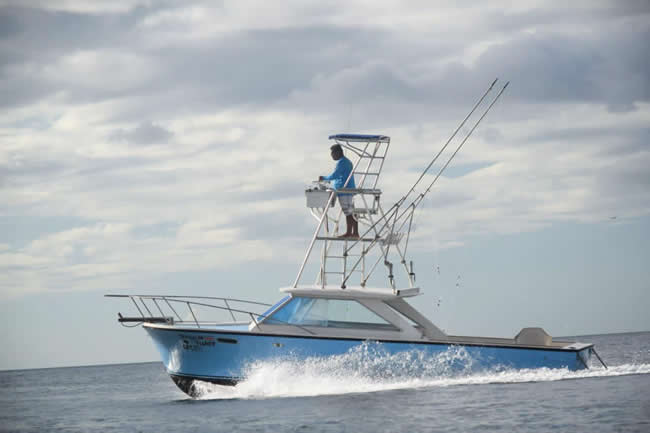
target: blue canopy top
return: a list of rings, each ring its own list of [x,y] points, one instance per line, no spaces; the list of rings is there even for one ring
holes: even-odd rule
[[[382,135],[375,135],[353,134],[337,134],[329,136],[329,139],[332,139],[344,141],[370,142],[388,142],[390,139],[390,137]]]

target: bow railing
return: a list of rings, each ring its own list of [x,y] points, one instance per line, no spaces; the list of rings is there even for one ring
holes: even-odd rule
[[[264,313],[273,305],[265,303],[232,298],[195,296],[153,295],[107,294],[105,297],[130,299],[138,312],[136,316],[124,316],[118,312],[118,322],[125,326],[129,323],[135,323],[130,326],[137,326],[143,323],[155,323],[188,325],[198,327],[223,323],[223,320],[205,320],[204,313],[208,310],[213,312],[218,311],[227,312],[232,321],[228,323],[239,323],[244,322],[249,323],[249,319],[256,323],[265,316]]]

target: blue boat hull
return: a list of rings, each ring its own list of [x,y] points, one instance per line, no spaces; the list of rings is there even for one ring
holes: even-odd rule
[[[323,358],[346,354],[369,342],[359,339],[289,336],[254,333],[239,331],[191,329],[183,330],[170,328],[146,326],[145,328],[154,341],[167,371],[179,388],[191,396],[198,395],[193,382],[197,380],[223,385],[234,385],[245,379],[248,366],[256,362],[287,358],[298,360],[316,357]],[[450,370],[477,371],[488,369],[504,369],[565,368],[576,370],[587,368],[592,348],[588,347],[577,350],[554,348],[530,348],[471,344],[455,345],[443,343],[391,341],[374,341],[376,353],[389,356],[405,352],[418,353],[417,359],[439,356],[453,349],[463,349],[465,359],[451,361]]]

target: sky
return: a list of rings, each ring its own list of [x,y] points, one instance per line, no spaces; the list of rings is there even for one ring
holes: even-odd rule
[[[280,298],[277,288],[292,284],[315,224],[304,204],[304,187],[333,168],[327,136],[340,132],[390,135],[392,144],[382,177],[383,203],[388,206],[404,193],[495,77],[511,84],[435,186],[418,213],[412,251],[418,283],[425,293],[412,302],[444,330],[455,335],[514,336],[523,326],[541,326],[554,336],[650,330],[650,22],[648,1],[464,1],[265,1],[0,0],[0,315],[2,322],[0,370],[158,360],[157,352],[141,328],[123,329],[116,321],[117,311],[128,312],[128,305],[102,296],[107,293],[176,294],[237,297],[272,302]]]

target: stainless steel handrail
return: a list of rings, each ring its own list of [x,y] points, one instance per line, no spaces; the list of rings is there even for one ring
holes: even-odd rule
[[[134,303],[141,317],[124,317],[118,312],[119,320],[123,326],[129,326],[124,324],[124,322],[137,323],[131,326],[137,326],[147,322],[175,324],[194,324],[197,328],[201,328],[201,325],[219,324],[224,322],[198,320],[191,305],[214,308],[221,310],[229,311],[234,323],[237,323],[236,317],[234,313],[238,313],[249,316],[252,322],[257,326],[261,326],[260,319],[264,319],[268,316],[262,312],[244,310],[230,307],[228,301],[267,307],[273,306],[267,303],[231,298],[199,296],[165,295],[140,295],[118,294],[106,294],[105,297],[122,298],[128,298]],[[185,304],[193,319],[188,321],[184,320],[172,306],[170,302],[175,302],[181,304]],[[144,302],[144,299],[151,300],[156,306],[161,313],[163,317],[156,317],[152,315],[150,310]],[[224,301],[226,307],[194,301],[189,301],[186,299],[203,299],[220,300]],[[164,301],[178,319],[174,320],[173,316],[165,316],[163,309],[156,301]],[[315,335],[312,331],[303,326],[282,321],[275,320],[275,322],[292,326],[300,329],[310,334]],[[150,315],[146,316],[138,305],[136,299],[138,299]]]
[[[198,319],[192,306],[206,307],[221,310],[228,311],[233,320],[233,324],[238,322],[235,313],[252,317],[256,316],[260,317],[264,317],[263,311],[252,311],[252,309],[233,308],[230,303],[237,303],[259,307],[270,307],[272,304],[233,298],[202,296],[162,295],[107,294],[104,297],[121,298],[127,298],[131,300],[138,310],[140,317],[124,317],[120,314],[120,322],[135,322],[139,324],[150,321],[185,324],[192,323],[200,328],[202,324],[221,323],[217,321],[207,321]],[[193,320],[184,320],[174,307],[173,309],[172,303],[185,304]],[[156,308],[160,313],[162,317],[155,317],[145,301],[152,301]],[[225,306],[202,302],[196,300],[214,300],[223,301]],[[169,307],[169,311],[170,315],[166,317],[165,304]],[[144,308],[139,308],[138,301]],[[175,320],[174,316],[179,319]]]
[[[175,295],[150,295],[128,294],[106,294],[105,297],[137,297],[149,299],[152,298],[162,299],[163,298],[175,298],[198,299],[206,299],[223,300],[253,304],[268,306],[272,306],[272,304],[264,303],[255,301],[245,300],[234,298],[217,297],[205,296],[197,296]]]

